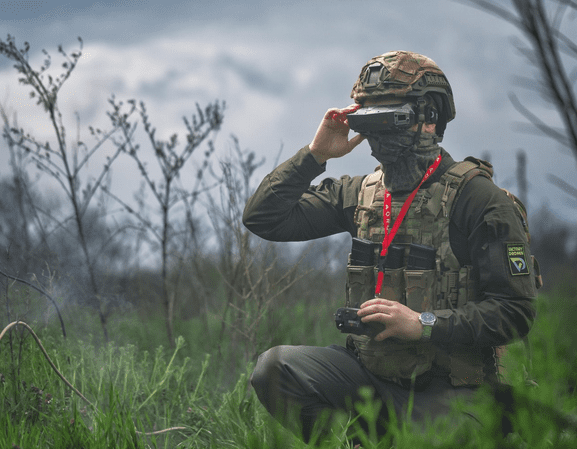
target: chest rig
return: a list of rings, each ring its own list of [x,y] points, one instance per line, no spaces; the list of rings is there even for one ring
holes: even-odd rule
[[[468,157],[465,161],[455,164],[446,171],[437,182],[419,190],[395,236],[389,251],[394,247],[398,255],[396,265],[384,269],[384,279],[379,297],[399,302],[418,312],[448,310],[462,306],[475,297],[475,288],[471,275],[471,266],[461,266],[451,248],[449,237],[449,225],[452,207],[465,184],[475,176],[481,175],[491,179],[493,168],[476,159]],[[449,374],[453,385],[480,385],[483,381],[483,356],[477,349],[469,347],[459,348],[453,347],[450,352],[442,350],[429,342],[407,342],[392,338],[379,342],[368,336],[351,334],[348,338],[356,349],[363,364],[374,374],[382,378],[399,382],[429,372],[434,366]],[[375,261],[379,256],[381,243],[385,233],[382,215],[385,189],[382,180],[383,174],[380,169],[364,179],[359,196],[355,217],[358,238],[375,243]],[[375,281],[379,266],[356,266],[348,262],[347,274],[346,306],[357,307],[363,302],[375,297]],[[412,263],[408,263],[423,246],[429,249],[429,260],[427,269],[415,269]],[[409,194],[392,196],[392,222],[394,222]]]

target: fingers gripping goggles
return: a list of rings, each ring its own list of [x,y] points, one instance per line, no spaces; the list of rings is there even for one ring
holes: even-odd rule
[[[428,105],[415,105],[408,102],[400,105],[386,105],[372,106],[361,108],[354,112],[347,114],[349,126],[352,130],[361,134],[366,133],[384,133],[405,130],[420,122],[437,123],[438,118],[438,114],[436,109]],[[418,110],[422,108],[422,112]]]

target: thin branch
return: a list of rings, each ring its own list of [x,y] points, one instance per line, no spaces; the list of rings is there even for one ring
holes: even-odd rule
[[[159,241],[161,241],[161,236],[155,228],[153,224],[141,215],[128,205],[121,199],[106,188],[102,186],[102,190],[125,208],[125,210],[136,217],[146,228],[150,230]]]
[[[487,0],[456,0],[457,2],[466,4],[470,4],[478,9],[488,12],[496,16],[505,20],[520,29],[522,29],[522,23],[520,19],[508,10],[491,2]]]
[[[93,186],[88,190],[84,199],[84,203],[80,210],[81,217],[83,217],[87,210],[92,198],[97,190],[101,185],[105,175],[108,173],[112,164],[124,149],[123,147],[119,147],[113,156],[107,158],[107,162],[104,166],[102,171]]]
[[[517,97],[514,94],[510,93],[509,98],[514,107],[523,115],[538,129],[543,133],[559,142],[560,143],[565,146],[572,148],[571,144],[569,140],[565,134],[554,130],[553,128],[546,124],[534,114],[521,104]]]
[[[552,174],[548,174],[547,177],[548,181],[550,182],[562,190],[566,193],[576,198],[577,198],[577,188],[574,187],[569,184],[564,180]]]
[[[8,274],[0,269],[0,274],[8,278],[13,280],[24,284],[32,288],[48,298],[51,301],[55,308],[60,321],[63,337],[66,338],[66,333],[64,323],[60,311],[56,302],[51,296],[42,289],[27,281]]]
[[[80,162],[76,167],[75,174],[79,173],[82,168],[89,160],[93,155],[104,143],[110,139],[113,134],[117,132],[118,127],[114,127],[113,129],[107,132],[101,137],[99,139],[92,149],[88,151],[84,158]]]

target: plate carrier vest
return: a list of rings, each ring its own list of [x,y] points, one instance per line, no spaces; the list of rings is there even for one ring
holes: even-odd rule
[[[405,249],[404,260],[408,260],[409,246],[412,242],[436,248],[435,270],[409,270],[405,267],[385,270],[381,297],[399,302],[418,312],[437,311],[437,315],[441,315],[443,310],[460,307],[474,299],[476,293],[471,274],[472,266],[461,266],[451,248],[449,237],[449,227],[452,209],[466,183],[474,177],[480,175],[492,180],[493,169],[489,163],[469,156],[465,161],[454,164],[441,177],[439,181],[419,190],[394,238],[393,245],[402,245]],[[452,346],[450,353],[426,341],[408,342],[392,338],[379,342],[366,335],[349,334],[347,338],[348,347],[352,343],[365,367],[379,377],[406,385],[406,380],[429,372],[434,364],[444,372],[448,372],[453,386],[480,385],[485,381],[483,355],[480,348]],[[364,178],[362,185],[355,214],[357,237],[380,244],[385,236],[382,215],[384,197],[383,172],[379,169]],[[374,266],[352,266],[349,261],[347,269],[346,307],[358,307],[363,302],[375,297],[375,283],[378,268]],[[408,194],[392,196],[392,224],[398,215]],[[497,381],[501,376],[499,358],[504,352],[504,347],[494,348],[495,372],[489,375],[491,379]],[[379,256],[379,245],[375,245],[375,261]],[[520,201],[507,192],[515,200]]]

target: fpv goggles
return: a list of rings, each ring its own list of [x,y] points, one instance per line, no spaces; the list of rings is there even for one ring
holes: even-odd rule
[[[418,115],[415,112],[416,106],[411,103],[407,103],[400,105],[388,105],[372,106],[361,108],[354,112],[347,114],[349,126],[352,130],[361,134],[366,133],[381,132],[391,132],[409,129],[417,122]],[[429,123],[436,123],[438,118],[436,109],[429,107],[425,107],[425,121]]]

